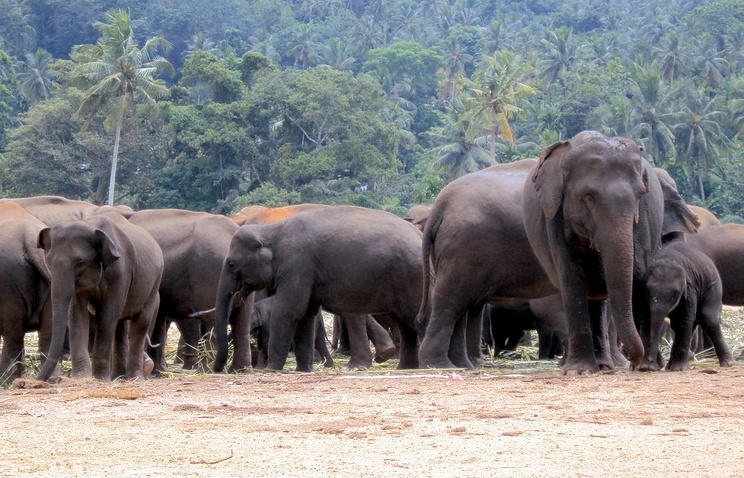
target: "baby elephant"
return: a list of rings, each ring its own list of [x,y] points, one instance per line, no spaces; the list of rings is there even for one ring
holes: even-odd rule
[[[720,366],[727,367],[733,365],[733,357],[725,342],[721,330],[722,292],[722,283],[717,270],[711,259],[694,246],[681,240],[666,244],[655,256],[649,268],[646,284],[650,313],[648,329],[641,332],[645,340],[645,358],[639,370],[658,370],[659,365],[657,360],[661,326],[665,317],[669,317],[674,336],[674,340],[669,360],[666,369],[674,371],[686,370],[689,366],[691,338],[694,326],[698,324],[711,340],[719,360]]]

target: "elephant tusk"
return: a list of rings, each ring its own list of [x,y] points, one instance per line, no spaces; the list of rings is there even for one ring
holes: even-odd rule
[[[214,312],[216,309],[214,306],[213,308],[205,310],[193,312],[194,313],[189,314],[188,318],[194,318],[201,317],[210,313]]]

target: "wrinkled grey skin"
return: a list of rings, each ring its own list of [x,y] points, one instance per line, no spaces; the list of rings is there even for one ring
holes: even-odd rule
[[[158,290],[163,269],[163,257],[159,246],[145,230],[128,222],[124,217],[112,210],[81,220],[63,222],[40,230],[37,243],[45,252],[45,259],[50,271],[53,318],[52,338],[47,358],[37,378],[47,380],[62,355],[66,327],[69,322],[70,348],[73,378],[93,376],[101,380],[110,380],[121,373],[128,379],[143,378],[144,347],[159,304]],[[95,331],[92,353],[87,349],[90,329]],[[95,311],[92,320],[88,310]],[[128,333],[125,339],[124,330]]]
[[[672,186],[660,180],[650,165],[642,157],[640,148],[629,138],[607,137],[597,132],[584,131],[568,141],[556,143],[545,150],[533,175],[525,182],[523,208],[526,232],[533,250],[554,286],[561,291],[569,326],[568,348],[563,373],[579,374],[595,372],[603,368],[611,368],[612,364],[595,355],[593,337],[598,327],[597,300],[607,299],[609,312],[632,367],[638,366],[644,358],[644,347],[636,327],[636,319],[642,328],[648,319],[642,282],[651,259],[660,247],[662,235],[695,231],[697,221]]]
[[[0,382],[22,376],[25,372],[25,358],[24,337],[27,332],[37,330],[39,335],[39,350],[47,352],[51,338],[51,307],[49,283],[49,272],[44,259],[43,251],[37,248],[38,233],[46,226],[17,204],[12,202],[0,203],[0,229],[3,239],[0,243],[0,276],[4,278],[0,283],[0,334],[3,346],[0,361]]]
[[[215,292],[220,275],[223,261],[233,235],[238,227],[231,219],[220,215],[176,209],[150,209],[136,212],[129,216],[129,221],[147,230],[163,250],[164,270],[160,286],[160,304],[151,342],[158,345],[150,354],[155,362],[155,371],[166,371],[164,352],[168,326],[171,320],[176,321],[189,349],[194,352],[184,357],[184,368],[195,367],[196,348],[203,331],[210,331],[214,323]],[[250,331],[250,316],[252,303],[248,297],[250,303],[244,308],[242,302],[233,302],[240,307],[230,312],[234,350],[230,371],[251,370]]]
[[[218,348],[214,366],[215,371],[222,371],[227,355],[227,310],[233,294],[239,291],[244,295],[268,287],[274,294],[259,303],[269,318],[269,344],[268,369],[279,370],[283,369],[293,337],[298,371],[312,371],[312,343],[314,318],[320,307],[332,313],[366,314],[371,313],[389,314],[394,317],[402,335],[399,368],[417,368],[417,338],[414,320],[421,295],[421,236],[418,230],[398,217],[382,211],[350,206],[339,206],[305,212],[273,224],[242,226],[234,235],[224,263],[218,289],[215,333]]]
[[[712,260],[695,246],[679,239],[667,244],[658,252],[649,266],[648,275],[645,282],[650,313],[649,328],[641,331],[644,340],[645,356],[639,370],[654,371],[660,367],[657,360],[660,334],[665,317],[669,316],[671,328],[674,332],[674,338],[667,369],[677,371],[689,369],[690,348],[694,326],[699,325],[712,341],[721,366],[726,367],[733,364],[733,357],[726,343],[721,330],[722,292],[722,284],[717,270]]]
[[[31,197],[2,199],[0,202],[11,201],[21,206],[48,226],[52,226],[61,222],[77,220],[81,220],[101,212],[109,211],[113,209],[124,217],[128,217],[134,211],[127,206],[120,205],[114,206],[100,206],[84,201],[68,199],[60,196],[55,196],[44,195]]]

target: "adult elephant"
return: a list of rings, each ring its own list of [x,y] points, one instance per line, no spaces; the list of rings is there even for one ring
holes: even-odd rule
[[[48,226],[52,226],[61,222],[77,220],[81,220],[96,214],[100,211],[109,211],[112,209],[127,218],[134,211],[127,206],[121,205],[113,206],[100,206],[84,201],[70,199],[59,196],[46,195],[28,197],[4,199],[0,201],[11,201],[21,206],[34,216]]]
[[[593,131],[583,131],[570,140],[553,144],[542,153],[538,165],[524,186],[523,211],[527,236],[534,252],[553,285],[561,291],[569,328],[568,345],[563,372],[579,374],[612,367],[612,363],[595,355],[593,334],[604,333],[600,324],[597,301],[607,299],[609,312],[632,367],[638,366],[644,358],[644,347],[636,327],[635,316],[642,328],[644,323],[645,299],[642,283],[650,261],[661,245],[661,235],[696,231],[697,220],[671,185],[659,179],[654,170],[642,156],[641,148],[629,138],[609,137]]]
[[[4,238],[0,245],[0,275],[3,279],[0,283],[0,334],[3,346],[0,361],[0,382],[22,376],[25,371],[25,356],[24,337],[27,332],[37,330],[39,335],[39,350],[44,352],[48,350],[51,337],[51,307],[49,297],[50,291],[49,287],[50,275],[44,259],[43,251],[37,248],[38,233],[46,226],[18,204],[11,202],[0,203],[0,229]]]
[[[475,345],[479,354],[481,331],[481,311],[486,303],[504,301],[526,303],[530,299],[556,294],[557,289],[549,280],[532,251],[525,235],[522,214],[522,186],[538,162],[532,158],[517,162],[497,165],[463,176],[448,184],[437,196],[423,232],[423,298],[418,318],[420,327],[425,331],[419,352],[420,366],[439,368],[457,367],[472,368],[474,351],[468,354],[468,346]]]
[[[217,295],[216,334],[218,350],[214,365],[215,371],[222,371],[227,355],[227,312],[232,295],[239,290],[244,296],[256,290],[271,288],[273,295],[255,304],[270,323],[268,369],[280,370],[284,367],[293,335],[298,371],[312,371],[312,330],[315,316],[321,307],[333,313],[368,314],[387,314],[395,318],[402,336],[399,368],[414,368],[418,367],[415,317],[421,295],[421,236],[418,230],[398,217],[383,211],[351,206],[337,206],[305,212],[272,224],[242,226],[235,234],[224,262]]]
[[[132,224],[119,214],[113,211],[97,214],[83,220],[64,222],[42,229],[38,236],[38,246],[45,251],[45,259],[50,271],[53,318],[52,338],[47,358],[37,378],[47,380],[62,356],[66,327],[69,322],[70,348],[73,377],[87,377],[92,375],[100,380],[110,380],[121,372],[129,379],[143,378],[143,362],[146,339],[158,308],[159,298],[158,290],[163,268],[163,257],[160,247],[144,229]],[[91,327],[89,309],[93,310],[95,337],[93,343],[92,362],[88,347],[89,334]],[[125,329],[129,335],[122,335]]]
[[[167,370],[164,354],[168,327],[171,321],[175,321],[182,335],[185,346],[184,368],[193,368],[196,364],[196,353],[198,342],[202,335],[213,327],[214,321],[215,293],[223,261],[233,235],[239,228],[231,219],[221,215],[177,209],[148,209],[135,212],[128,217],[131,223],[143,228],[153,237],[163,251],[164,261],[163,277],[160,283],[160,305],[154,327],[151,342],[156,345],[150,351],[155,363],[155,370],[161,372]],[[251,369],[250,333],[249,324],[253,296],[246,298],[249,303],[235,302],[236,308],[229,313],[232,328],[233,354],[230,370],[234,372]]]
[[[376,359],[381,362],[391,357],[395,351],[394,346],[386,331],[379,325],[373,317],[344,314],[337,315],[343,323],[349,337],[350,345],[349,349],[350,357],[347,367],[356,370],[368,369],[372,364],[372,356],[369,345],[372,340],[377,352]],[[302,212],[328,208],[334,206],[312,203],[284,206],[271,208],[257,205],[244,207],[233,217],[233,221],[241,225],[250,224],[269,224],[282,221]],[[316,318],[315,349],[328,367],[335,366],[328,350],[325,329],[321,330],[320,327],[324,327],[322,316],[319,312]],[[262,320],[258,320],[254,317],[251,328],[253,332],[261,336],[262,340],[258,341],[261,345],[268,344],[268,323]],[[259,347],[258,351],[260,355],[259,363],[266,363],[268,351]],[[266,294],[259,293],[258,300]]]
[[[685,241],[701,250],[713,261],[720,276],[722,285],[722,304],[736,306],[744,306],[744,224],[722,224],[702,228],[696,234],[685,234]]]

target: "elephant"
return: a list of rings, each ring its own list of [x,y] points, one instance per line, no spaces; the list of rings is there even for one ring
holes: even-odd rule
[[[84,219],[100,211],[104,212],[113,209],[125,217],[127,217],[134,212],[130,207],[124,205],[110,206],[100,206],[84,201],[68,199],[60,196],[41,195],[21,198],[12,198],[0,200],[0,202],[11,201],[21,206],[48,226],[52,226],[61,222]]]
[[[733,357],[726,343],[721,330],[722,292],[722,285],[720,277],[713,261],[695,246],[683,240],[677,240],[666,244],[658,251],[649,265],[645,284],[649,309],[649,327],[641,331],[644,342],[645,354],[639,370],[659,370],[658,351],[660,335],[664,319],[668,314],[674,338],[667,369],[675,372],[689,368],[690,350],[694,326],[699,325],[712,341],[721,366],[726,367],[732,365]]]
[[[213,367],[216,372],[222,371],[227,357],[227,310],[233,294],[238,291],[245,295],[257,290],[268,288],[274,291],[272,295],[256,303],[270,323],[269,349],[267,369],[280,370],[284,368],[293,334],[298,371],[312,371],[312,331],[314,318],[320,307],[332,313],[365,314],[387,314],[394,318],[401,332],[400,358],[398,368],[418,368],[415,318],[421,295],[422,272],[420,231],[395,215],[382,211],[353,206],[336,206],[304,212],[280,222],[262,225],[244,225],[234,235],[224,261],[217,294],[216,326],[217,352]]]
[[[405,220],[411,223],[418,228],[423,231],[424,227],[431,213],[433,205],[429,204],[416,204],[409,208],[404,217]]]
[[[232,237],[238,227],[230,218],[214,214],[176,209],[147,209],[130,214],[129,221],[147,231],[159,245],[163,253],[164,261],[163,277],[160,283],[160,303],[151,341],[158,346],[150,350],[155,362],[155,371],[160,372],[167,370],[164,354],[168,326],[171,320],[175,321],[181,333],[185,345],[183,368],[188,369],[196,366],[198,341],[214,324],[215,293],[225,255]],[[234,302],[236,308],[230,313],[232,329],[233,356],[230,371],[250,370],[252,361],[250,346],[250,316],[253,296],[246,298],[250,303]]]
[[[131,223],[115,211],[104,209],[86,219],[64,222],[42,229],[38,235],[38,247],[43,249],[51,278],[52,334],[49,352],[38,376],[39,380],[47,380],[61,358],[66,328],[69,322],[70,348],[73,378],[92,377],[108,381],[122,373],[128,379],[143,378],[144,347],[159,304],[159,286],[163,270],[163,255],[157,242],[143,229]],[[95,330],[92,352],[89,356],[88,340],[91,327]],[[94,319],[89,318],[92,309]]]
[[[347,331],[351,335],[350,339],[353,344],[349,349],[350,357],[347,368],[358,370],[370,368],[372,359],[369,343],[370,338],[378,351],[377,358],[380,362],[388,359],[394,352],[394,347],[387,334],[371,316],[361,318],[357,316],[349,317],[342,313],[339,317],[348,326]],[[300,213],[307,211],[327,208],[332,206],[320,204],[304,203],[296,205],[291,205],[271,208],[257,205],[243,208],[231,219],[239,225],[252,224],[268,224],[281,221]],[[316,338],[315,345],[316,351],[324,360],[325,366],[334,367],[334,362],[328,350],[326,341],[320,337],[319,330],[316,330]],[[255,324],[250,328],[256,333],[261,333],[263,337],[262,344],[268,344],[268,327],[260,327]],[[267,351],[258,349],[261,356],[259,363],[265,363]],[[319,313],[317,320],[319,324],[323,324],[322,318]],[[322,336],[326,337],[325,329]]]
[[[699,223],[698,230],[704,227],[716,225],[720,225],[721,223],[719,219],[710,211],[702,207],[694,205],[688,205],[688,208],[697,216]]]
[[[423,295],[417,320],[423,336],[419,351],[419,362],[422,367],[445,368],[455,367],[472,368],[474,359],[480,356],[481,312],[485,303],[519,299],[523,304],[532,299],[556,294],[558,290],[549,280],[527,242],[522,217],[521,197],[524,182],[538,163],[533,159],[524,159],[513,163],[499,164],[461,177],[446,185],[436,198],[423,232]]]
[[[24,337],[26,332],[38,330],[40,351],[47,352],[51,338],[51,327],[50,274],[45,261],[43,252],[37,246],[38,233],[46,226],[23,208],[14,202],[2,202],[0,206],[0,228],[3,234],[3,240],[0,244],[0,274],[4,278],[0,283],[0,334],[3,344],[0,362],[0,382],[10,379],[20,377],[25,373],[25,358]]]
[[[569,140],[555,143],[541,153],[538,165],[525,183],[523,193],[523,210],[526,233],[531,247],[554,286],[561,291],[569,328],[567,351],[563,371],[570,374],[589,373],[612,367],[612,362],[595,353],[593,334],[603,333],[596,306],[596,300],[607,299],[607,307],[632,368],[639,366],[644,358],[644,348],[637,327],[643,328],[648,317],[642,282],[651,260],[660,247],[662,236],[696,231],[699,223],[674,188],[659,177],[642,155],[642,149],[631,139],[622,137],[608,137],[596,131],[582,131]]]

